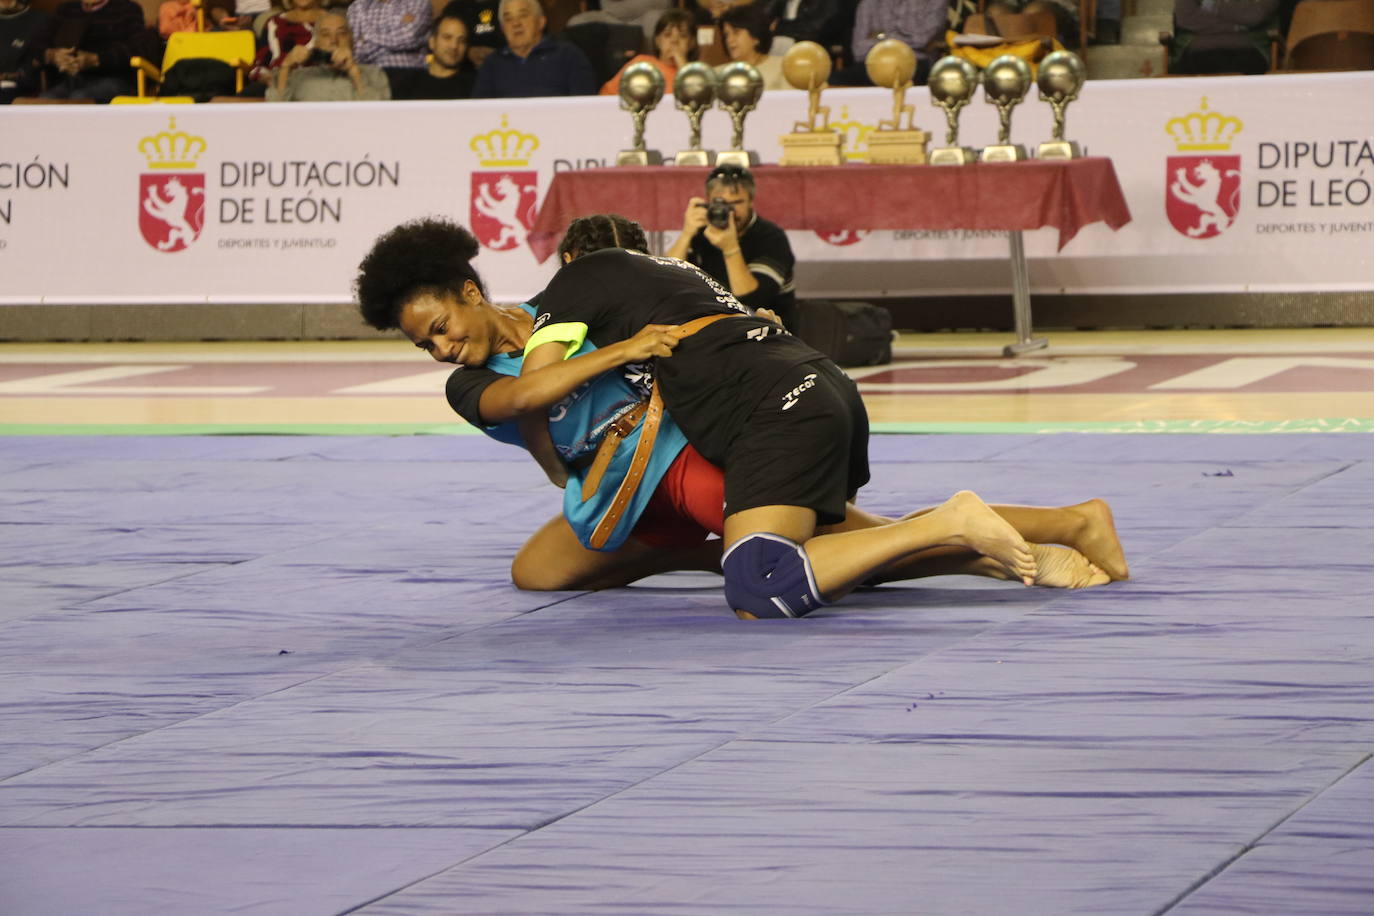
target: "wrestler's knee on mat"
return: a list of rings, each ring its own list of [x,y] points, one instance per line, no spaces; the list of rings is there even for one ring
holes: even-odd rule
[[[809,560],[802,546],[791,540],[774,534],[760,533],[744,537],[730,547],[722,558],[722,571],[725,581],[725,596],[730,607],[743,619],[786,618],[803,617],[826,603],[817,589]]]

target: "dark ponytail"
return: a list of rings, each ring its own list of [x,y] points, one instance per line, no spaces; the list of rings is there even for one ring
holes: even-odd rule
[[[566,253],[574,259],[592,252],[610,248],[620,248],[647,254],[649,250],[646,236],[641,226],[636,222],[618,214],[598,214],[593,216],[579,217],[572,221],[558,247],[558,254],[561,261]]]

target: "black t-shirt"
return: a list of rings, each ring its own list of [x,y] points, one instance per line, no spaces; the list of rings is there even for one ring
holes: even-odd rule
[[[483,427],[488,425],[480,415],[480,398],[485,388],[503,376],[485,367],[459,367],[450,374],[446,384],[446,397],[451,408],[472,426]]]
[[[755,318],[720,284],[687,262],[611,249],[588,254],[561,268],[542,295],[535,328],[568,323],[586,325],[586,338],[599,348],[631,337],[648,324],[680,324],[709,314],[732,314],[738,317],[714,323],[681,342],[670,358],[621,367],[627,379],[647,393],[656,372],[666,407],[693,445],[706,459],[721,465],[729,445],[765,392],[792,366],[825,357],[771,322]]]
[[[795,302],[793,278],[795,258],[784,230],[755,213],[751,222],[738,234],[741,253],[759,284],[757,289],[739,299],[750,308],[768,308],[777,312],[785,325],[794,328]],[[691,240],[687,259],[729,288],[728,272],[722,252],[706,239],[704,232],[698,232]]]
[[[432,76],[427,70],[417,71],[414,75],[407,78],[397,98],[408,100],[427,100],[466,99],[471,98],[477,72],[466,61],[453,76],[444,78]]]

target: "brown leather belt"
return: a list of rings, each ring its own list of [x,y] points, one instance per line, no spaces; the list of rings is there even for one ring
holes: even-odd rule
[[[595,495],[620,443],[642,422],[642,430],[627,472],[609,506],[595,527],[590,538],[591,547],[598,550],[606,543],[629,505],[643,478],[656,438],[663,411],[659,382],[656,376],[650,396],[613,422],[604,436],[583,483],[583,503]],[[715,314],[698,318],[680,325],[681,337],[686,337],[719,320],[735,316],[731,314]]]

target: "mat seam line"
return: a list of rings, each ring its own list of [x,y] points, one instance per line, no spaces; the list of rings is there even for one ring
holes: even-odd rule
[[[423,876],[378,896],[338,912],[337,916],[346,916],[407,890],[425,881],[450,871],[464,867],[479,858],[615,798],[644,784],[700,759],[739,739],[739,735],[734,735],[664,769],[647,775],[609,794],[523,830],[516,835],[486,849],[477,852],[428,875]]]
[[[756,740],[737,733],[720,742],[655,773],[650,774],[611,793],[567,812],[548,819],[498,844],[476,853],[435,872],[417,879],[379,896],[338,912],[337,916],[346,916],[446,872],[463,867],[481,857],[613,799],[650,781],[662,777],[703,758],[734,742]],[[810,704],[807,709],[826,702],[888,674],[910,662],[905,662],[900,665],[837,691]],[[774,725],[795,714],[801,710],[794,710],[770,721],[753,725],[750,730]]]
[[[12,779],[39,771],[47,767],[61,764],[122,743],[158,733],[164,730],[188,723],[287,691],[329,677],[372,666],[396,653],[422,647],[433,645],[492,626],[498,625],[545,609],[588,593],[579,592],[533,609],[516,613],[500,620],[436,637],[432,641],[407,643],[383,655],[356,662],[347,666],[302,679],[269,691],[240,699],[230,704],[190,716],[92,747],[13,773],[0,776],[0,786]],[[7,826],[16,827],[24,824],[12,824]]]
[[[1234,854],[1224,860],[1185,889],[1161,908],[1152,912],[1151,916],[1164,916],[1212,881],[1226,872],[1229,868],[1254,849],[1268,836],[1297,816],[1314,802],[1368,763],[1374,755],[1366,752],[1357,761],[1327,784],[1311,795],[1293,810],[1268,827]]]

